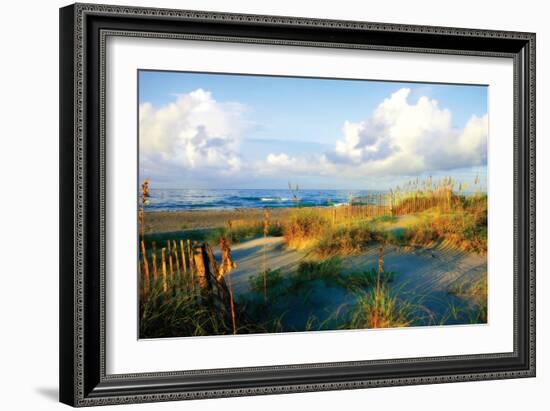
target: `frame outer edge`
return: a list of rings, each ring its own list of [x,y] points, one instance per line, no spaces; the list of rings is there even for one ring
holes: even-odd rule
[[[73,152],[75,167],[73,177],[73,184],[75,192],[73,206],[75,215],[74,230],[74,247],[76,251],[74,258],[74,301],[75,307],[73,315],[75,331],[74,340],[74,366],[76,374],[73,384],[74,394],[74,406],[79,407],[94,404],[86,399],[85,392],[86,369],[85,364],[85,294],[85,232],[86,216],[85,212],[86,186],[85,176],[86,158],[85,150],[87,108],[86,107],[86,96],[87,92],[86,85],[86,28],[85,23],[86,7],[81,4],[75,3],[73,16],[74,66],[75,71],[73,80],[74,88],[74,148]]]
[[[534,33],[379,23],[327,20],[294,17],[268,16],[150,8],[79,3],[60,9],[60,169],[61,238],[60,263],[60,400],[68,405],[85,406],[193,399],[346,389],[417,384],[427,384],[494,379],[531,377],[535,375],[535,122],[535,37]],[[85,135],[85,27],[84,22],[86,14],[94,14],[137,17],[160,17],[196,21],[222,21],[234,23],[254,23],[266,25],[304,25],[317,27],[405,32],[446,35],[491,37],[495,38],[524,40],[529,54],[525,68],[528,76],[525,102],[529,115],[523,137],[527,140],[528,152],[526,170],[529,174],[526,201],[529,207],[529,218],[527,223],[529,246],[525,251],[528,255],[529,283],[528,300],[525,308],[529,310],[529,344],[526,348],[530,361],[525,370],[455,375],[381,379],[320,384],[295,384],[283,386],[257,387],[246,389],[232,389],[206,390],[191,392],[123,395],[110,397],[87,397],[84,392],[84,279],[84,239],[85,195],[86,191],[84,175],[85,157],[84,149]]]
[[[77,377],[75,373],[75,361],[76,357],[75,344],[76,332],[74,319],[75,305],[74,297],[75,293],[74,237],[75,215],[72,211],[75,203],[74,178],[74,137],[75,115],[75,99],[74,76],[76,68],[74,64],[74,19],[75,7],[71,5],[59,9],[59,45],[60,49],[59,58],[60,71],[59,92],[60,101],[59,106],[59,161],[60,173],[59,177],[60,187],[59,195],[60,207],[60,243],[59,256],[60,260],[59,283],[59,322],[59,401],[69,405],[75,405],[75,397],[74,382]]]
[[[528,124],[528,133],[525,137],[528,139],[529,155],[528,163],[529,179],[529,218],[528,222],[529,228],[529,274],[529,334],[530,338],[528,350],[529,350],[529,369],[531,377],[536,377],[536,33],[531,33],[529,37],[528,46],[529,52],[528,71],[529,75],[528,100],[529,113]]]
[[[275,15],[265,15],[245,13],[162,8],[155,8],[140,6],[113,5],[96,3],[75,3],[75,6],[85,12],[106,15],[124,15],[134,17],[158,17],[170,19],[183,19],[197,21],[210,22],[214,21],[246,24],[253,23],[265,25],[296,26],[304,26],[315,27],[375,31],[398,32],[466,36],[479,36],[495,38],[527,40],[531,39],[534,33],[529,32],[496,30],[426,25],[419,25],[396,23],[386,23],[367,21],[345,20],[338,20],[323,18],[302,17]]]

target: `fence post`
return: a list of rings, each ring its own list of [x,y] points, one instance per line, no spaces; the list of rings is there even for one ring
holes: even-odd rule
[[[173,240],[173,247],[172,247],[176,264],[177,283],[179,287],[179,285],[181,282],[181,276],[179,259],[177,245],[175,240]]]
[[[199,246],[197,241],[194,241],[192,248],[193,256],[193,261],[195,274],[197,275],[198,279],[199,289],[204,290],[208,286],[208,282],[206,276],[206,270],[205,263],[203,255],[203,249]]]
[[[166,261],[165,256],[166,248],[162,248],[161,251],[162,276],[163,274],[162,282],[163,292],[166,293],[167,291],[167,278]]]
[[[193,251],[192,249],[190,240],[189,239],[187,240],[188,256],[190,273],[191,281],[191,287],[193,292],[195,291],[195,287],[194,270],[195,272],[194,263],[194,258]]]
[[[156,254],[155,251],[152,255],[153,274],[153,284],[155,287],[158,281],[158,275],[156,258]]]
[[[143,285],[145,296],[148,293],[150,286],[149,270],[149,266],[147,256],[145,245],[143,239],[141,242],[141,250],[143,258],[143,270],[144,278]]]
[[[180,240],[180,247],[181,255],[183,270],[183,278],[186,289],[188,285],[187,282],[187,271],[186,262],[185,249],[184,242],[181,238]]]
[[[174,274],[173,265],[172,250],[170,240],[167,241],[168,257],[170,277],[170,284],[173,288],[174,282]]]
[[[224,279],[220,275],[220,271],[216,260],[213,253],[212,249],[208,243],[204,242],[201,247],[203,253],[203,257],[205,266],[205,270],[207,277],[208,281],[212,275],[218,282]]]
[[[157,254],[157,249],[156,242],[152,240],[152,254],[153,274],[153,281],[155,286],[156,286],[158,278],[157,260],[156,256]]]
[[[228,284],[230,301],[231,316],[232,320],[233,335],[237,334],[236,322],[234,304],[231,279],[231,275],[228,271],[228,277],[227,275],[228,280]]]

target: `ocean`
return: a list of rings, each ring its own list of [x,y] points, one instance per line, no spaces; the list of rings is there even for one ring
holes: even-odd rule
[[[205,210],[251,208],[260,208],[291,207],[298,204],[303,207],[324,206],[337,206],[347,204],[351,195],[353,199],[365,198],[370,194],[376,194],[380,191],[359,190],[355,191],[343,190],[299,190],[298,195],[299,199],[298,203],[293,198],[293,194],[287,189],[150,189],[150,195],[146,210],[153,211]]]

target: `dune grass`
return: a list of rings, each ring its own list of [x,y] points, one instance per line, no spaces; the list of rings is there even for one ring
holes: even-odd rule
[[[350,329],[363,329],[382,328],[405,327],[412,325],[419,318],[416,318],[419,307],[415,307],[412,303],[398,298],[397,292],[392,292],[387,287],[383,286],[378,289],[374,288],[360,294],[354,307],[347,316],[347,320],[341,326],[341,328]]]
[[[458,209],[451,213],[442,214],[437,212],[424,213],[420,215],[420,221],[416,224],[406,229],[401,240],[405,243],[412,244],[424,245],[439,241],[445,241],[459,249],[484,255],[487,251],[487,211],[485,202],[485,207],[480,209]]]
[[[351,255],[358,254],[363,251],[368,243],[374,239],[372,231],[366,222],[362,221],[350,221],[350,225],[335,225],[327,218],[322,213],[318,213],[315,209],[298,209],[286,219],[282,222],[283,234],[288,247],[292,249],[312,251],[320,258],[326,258],[339,255]]]
[[[320,318],[310,313],[300,330],[347,329],[401,326],[405,326],[414,320],[413,306],[399,300],[396,296],[386,289],[386,285],[393,281],[395,272],[380,272],[380,284],[378,280],[378,271],[374,268],[363,271],[345,272],[342,268],[342,259],[338,257],[331,257],[320,260],[308,260],[301,262],[295,271],[287,273],[277,270],[268,272],[268,300],[264,301],[262,297],[263,289],[263,273],[259,273],[248,280],[252,291],[242,297],[241,302],[248,314],[265,327],[270,317],[277,318],[276,324],[282,331],[296,331],[285,326],[286,318],[292,315],[292,308],[297,299],[306,300],[312,291],[322,284],[327,288],[345,290],[350,295],[349,306],[344,310],[340,307]],[[377,295],[376,303],[371,297]],[[377,292],[378,283],[380,286]]]
[[[290,277],[293,288],[299,288],[310,281],[322,280],[327,286],[340,287],[352,292],[363,291],[368,288],[376,287],[378,283],[378,272],[374,267],[363,271],[342,272],[342,259],[338,257],[332,257],[319,261],[304,261],[300,263],[295,274]],[[380,274],[380,284],[383,285],[393,281],[395,273],[390,271],[382,271]]]
[[[280,270],[272,270],[268,269],[265,274],[265,278],[269,297],[278,299],[287,295],[295,295],[317,285],[316,281],[321,281],[330,286],[339,286],[341,283],[337,281],[341,274],[341,260],[335,257],[319,261],[315,260],[302,261],[294,272],[284,273]],[[249,286],[252,293],[263,293],[264,287],[264,272],[261,272],[249,278]]]
[[[454,208],[447,210],[435,207],[418,213],[401,217],[404,220],[384,218],[373,219],[369,224],[374,237],[381,238],[388,243],[400,246],[430,246],[443,242],[447,245],[465,251],[485,255],[487,251],[487,196],[478,195],[470,197],[460,196],[454,197]]]
[[[372,220],[372,222],[389,223],[393,223],[397,220],[397,216],[391,215],[385,215],[378,217],[374,217]]]
[[[202,241],[207,240],[210,234],[211,229],[194,229],[190,230],[186,230],[171,232],[147,233],[145,234],[144,239],[147,248],[151,247],[152,243],[155,242],[158,246],[163,246],[169,241],[175,240],[177,243],[179,240]]]
[[[305,249],[316,243],[323,234],[330,221],[314,209],[305,208],[307,209],[295,209],[283,223],[282,230],[285,240],[289,248],[299,250]]]
[[[295,280],[300,282],[305,281],[318,280],[316,279],[330,281],[341,274],[341,268],[342,260],[337,257],[332,257],[321,261],[313,260],[301,261],[294,276]]]
[[[227,220],[224,224],[204,229],[188,229],[175,232],[150,234],[145,235],[146,243],[156,242],[160,244],[167,238],[178,240],[180,239],[205,240],[216,245],[223,236],[232,244],[239,243],[263,236],[283,236],[289,249],[307,251],[312,251],[320,258],[361,254],[369,243],[382,241],[401,246],[411,245],[424,246],[442,242],[459,249],[484,255],[487,249],[487,196],[479,194],[474,196],[452,195],[450,208],[434,207],[403,215],[393,214],[365,217],[364,213],[354,213],[351,206],[348,218],[331,219],[331,207],[319,208],[290,208],[278,212],[264,231],[264,223],[255,215],[249,219],[240,214],[238,218]],[[393,212],[398,213],[411,201],[419,200],[407,199]],[[343,208],[339,213],[347,216]],[[410,221],[404,225],[401,221]]]
[[[361,253],[365,248],[368,243],[374,241],[374,235],[368,225],[364,224],[359,225],[339,227],[333,229],[328,227],[315,245],[315,251],[319,256],[324,257],[339,255],[353,255]]]
[[[165,244],[169,240],[175,240],[177,243],[180,240],[202,241],[206,241],[213,245],[218,245],[222,237],[232,244],[239,243],[260,237],[264,235],[264,226],[262,221],[241,219],[227,220],[223,225],[214,227],[202,228],[184,229],[177,231],[147,233],[143,236],[148,249],[154,241],[159,245]],[[282,226],[278,219],[268,223],[267,236],[282,236]]]
[[[179,290],[175,292],[163,293],[162,288],[158,285],[153,288],[149,294],[140,304],[139,338],[163,338],[189,336],[233,335],[231,312],[216,295],[202,289],[200,294],[185,290]],[[281,318],[272,318],[262,322],[258,322],[246,306],[235,302],[236,327],[236,334],[249,334],[281,332]]]
[[[226,311],[215,308],[214,302],[206,303],[207,299],[199,297],[189,292],[182,292],[167,296],[160,287],[154,287],[147,299],[141,303],[140,328],[140,338],[157,338],[181,336],[198,336],[232,334],[231,318]]]
[[[378,282],[378,271],[374,268],[363,271],[357,271],[346,274],[340,277],[340,285],[351,291],[355,291],[377,286]],[[395,273],[391,271],[382,271],[380,274],[380,280],[381,286],[393,282]]]
[[[487,305],[488,299],[488,283],[487,274],[485,274],[477,281],[470,283],[455,283],[450,286],[448,292],[452,295],[468,300],[471,304],[470,308],[460,309],[452,305],[449,308],[449,315],[456,320],[460,319],[460,317],[466,317],[470,323],[487,323],[488,315],[488,309]]]
[[[263,272],[249,278],[249,285],[251,290],[256,293],[264,293],[264,285],[266,285],[268,290],[274,291],[279,289],[283,282],[283,275],[281,270],[275,270],[267,269],[265,273]]]
[[[415,245],[425,246],[443,242],[458,249],[485,255],[487,248],[487,196],[481,195],[467,197],[455,195],[450,200],[453,207],[447,208],[439,206],[403,216],[391,214],[367,218],[360,213],[343,223],[336,224],[328,218],[326,210],[308,209],[295,209],[281,222],[283,234],[288,247],[292,249],[312,251],[320,258],[361,254],[369,243],[384,241],[398,246]]]
[[[217,227],[209,230],[206,239],[214,244],[220,243],[219,242],[222,237],[229,241],[232,244],[244,242],[264,235],[264,224],[260,221],[240,219],[236,220],[227,221],[223,227]],[[267,236],[282,236],[282,228],[278,221],[276,221],[267,225]]]

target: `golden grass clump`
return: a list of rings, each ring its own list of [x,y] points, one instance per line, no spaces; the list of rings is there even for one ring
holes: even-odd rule
[[[311,209],[297,209],[282,224],[284,238],[289,248],[300,250],[307,248],[314,244],[323,236],[325,229],[329,226],[330,222],[328,219]]]
[[[320,238],[315,246],[315,253],[322,257],[328,257],[336,255],[354,255],[363,252],[367,244],[374,239],[373,235],[368,226],[364,224],[350,227],[329,228],[325,231],[324,235]]]
[[[406,327],[411,325],[414,311],[413,306],[405,301],[401,301],[392,293],[387,288],[382,286],[378,289],[372,289],[360,296],[354,309],[351,314],[350,327],[354,329],[369,328],[383,328]]]
[[[464,251],[474,252],[484,256],[487,251],[487,201],[475,201],[475,207],[456,208],[452,213],[441,213],[437,211],[422,214],[420,222],[410,227],[406,230],[405,237],[406,242],[421,245],[427,245],[437,241],[443,242],[448,245]]]

